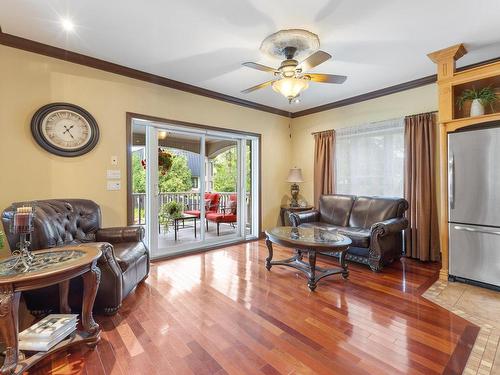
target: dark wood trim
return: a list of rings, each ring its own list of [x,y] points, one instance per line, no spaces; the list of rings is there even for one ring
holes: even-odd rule
[[[196,123],[189,122],[178,120],[169,119],[160,117],[141,114],[136,113],[132,112],[127,112],[127,116],[129,116],[132,118],[155,122],[162,124],[169,124],[183,126],[190,128],[195,128],[201,130],[210,130],[226,132],[243,135],[253,136],[257,137],[261,137],[260,133],[249,132],[230,128],[226,128]]]
[[[424,77],[385,88],[366,93],[334,102],[328,103],[323,105],[292,113],[290,117],[295,118],[300,117],[341,107],[385,96],[431,84],[437,82],[437,75],[435,74]],[[500,61],[500,57],[490,59],[458,68],[457,71],[462,71]]]
[[[294,118],[300,117],[341,107],[354,104],[392,94],[423,86],[430,84],[435,83],[437,79],[437,74],[410,81],[370,92],[345,99],[304,110],[292,113],[291,117]]]
[[[431,75],[399,84],[319,106],[296,112],[291,112],[249,101],[170,79],[99,59],[27,39],[3,32],[0,27],[0,45],[3,45],[51,57],[131,78],[214,99],[245,107],[270,113],[290,118],[296,118],[373,99],[384,96],[431,84],[436,82],[437,75]],[[458,68],[457,71],[461,71],[500,61],[500,57],[497,57]]]
[[[201,124],[163,118],[159,117],[127,112],[126,115],[126,150],[127,182],[127,225],[133,225],[133,212],[132,189],[132,178],[131,174],[132,158],[132,143],[133,139],[132,132],[132,119],[139,119],[160,123],[177,125],[202,130],[212,130],[256,137],[259,139],[259,152],[258,156],[259,162],[259,185],[258,189],[259,193],[258,234],[260,234],[262,230],[262,135],[259,133],[248,132],[244,131]]]
[[[0,44],[11,47],[39,54],[112,73],[143,81],[202,96],[257,110],[266,112],[286,117],[290,117],[290,112],[224,94],[181,82],[128,67],[81,54],[9,34],[0,31]]]
[[[126,115],[126,164],[127,172],[126,170],[127,182],[126,180],[127,188],[127,225],[134,225],[133,201],[132,196],[132,146],[133,142],[132,131],[132,122],[133,116],[127,112]]]
[[[443,372],[443,375],[458,375],[462,374],[465,367],[470,354],[474,346],[474,344],[481,328],[471,323],[465,327],[453,352],[450,357],[448,362]]]

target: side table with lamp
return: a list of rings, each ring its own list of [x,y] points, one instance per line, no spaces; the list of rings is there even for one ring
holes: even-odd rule
[[[295,167],[290,169],[287,179],[287,183],[288,182],[292,183],[291,188],[291,199],[289,205],[282,205],[280,209],[280,213],[281,225],[283,226],[287,225],[286,218],[286,213],[295,212],[305,211],[313,209],[313,206],[307,205],[300,205],[298,200],[298,196],[300,191],[298,183],[304,182],[301,169]]]

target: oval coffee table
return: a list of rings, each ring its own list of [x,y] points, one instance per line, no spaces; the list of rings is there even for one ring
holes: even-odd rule
[[[326,230],[315,228],[305,228],[284,226],[266,230],[266,244],[270,253],[266,261],[266,267],[269,271],[273,265],[280,265],[292,267],[306,274],[308,278],[308,286],[312,292],[314,291],[319,280],[325,277],[337,274],[341,274],[343,278],[347,278],[349,274],[348,268],[345,259],[346,253],[352,242],[349,238],[334,231]],[[340,267],[328,269],[316,266],[316,257],[318,253],[326,255],[339,255],[339,259]],[[295,249],[295,255],[288,259],[273,261],[273,243]],[[308,253],[308,263],[303,261],[303,257],[304,253]]]

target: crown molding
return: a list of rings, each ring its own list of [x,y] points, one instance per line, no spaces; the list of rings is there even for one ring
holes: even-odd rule
[[[174,80],[92,57],[27,39],[3,32],[0,27],[0,45],[3,45],[39,54],[120,75],[139,80],[206,97],[253,109],[291,118],[296,118],[345,106],[427,85],[437,82],[437,75],[431,75],[381,89],[296,112],[289,112],[277,108],[256,103]],[[457,72],[499,61],[500,57],[491,59],[468,65],[457,69]]]
[[[296,118],[341,107],[354,104],[368,100],[373,99],[392,94],[416,88],[437,82],[437,74],[427,76],[392,86],[359,95],[344,99],[339,101],[328,103],[323,105],[292,113],[290,117]],[[461,67],[456,69],[457,72],[462,71],[481,66],[500,61],[500,57],[498,57]]]
[[[0,44],[62,60],[116,74],[143,81],[190,93],[241,106],[278,115],[286,117],[290,117],[291,113],[287,111],[238,98],[171,79],[131,68],[85,55],[63,49],[2,32],[0,28]]]

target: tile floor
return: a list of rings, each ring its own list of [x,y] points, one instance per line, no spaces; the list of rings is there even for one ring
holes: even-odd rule
[[[437,280],[422,296],[432,301],[475,324],[481,328],[463,373],[465,375],[491,375],[500,374],[500,292],[490,290],[457,282],[450,282]]]

